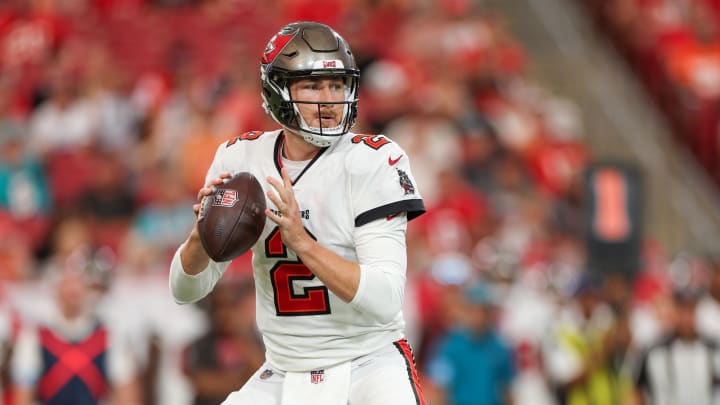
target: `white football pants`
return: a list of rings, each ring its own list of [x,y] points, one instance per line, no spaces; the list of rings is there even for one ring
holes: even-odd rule
[[[426,405],[419,385],[413,357],[408,343],[404,339],[394,343],[386,348],[351,361],[349,399],[348,403],[338,403],[333,405]],[[229,395],[222,405],[281,405],[284,378],[285,373],[265,363],[248,381],[241,389]]]

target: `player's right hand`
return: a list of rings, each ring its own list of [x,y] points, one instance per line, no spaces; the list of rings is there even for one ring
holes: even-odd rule
[[[181,263],[186,274],[194,275],[200,273],[207,265],[210,259],[207,253],[202,245],[198,231],[197,226],[193,226],[189,236],[184,244],[180,253]],[[203,198],[215,192],[217,186],[222,184],[225,179],[231,177],[231,173],[224,172],[214,179],[208,184],[203,187],[198,191],[197,198],[198,203],[193,205],[193,210],[195,214],[197,223],[197,219]]]
[[[228,172],[223,172],[216,178],[212,180],[209,184],[204,186],[198,191],[197,198],[198,203],[193,205],[193,210],[197,217],[201,206],[202,199],[207,196],[212,194],[216,191],[216,187],[222,184],[224,180],[231,177],[231,174]]]

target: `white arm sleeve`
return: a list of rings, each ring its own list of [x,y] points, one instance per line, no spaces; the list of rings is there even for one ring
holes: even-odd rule
[[[208,266],[201,272],[195,275],[188,275],[183,269],[180,257],[180,252],[185,244],[182,244],[177,250],[172,260],[170,268],[170,288],[175,301],[180,304],[185,304],[197,302],[208,294],[212,290],[227,268],[230,262],[216,262],[210,260]]]
[[[355,309],[370,314],[383,324],[391,322],[401,311],[403,303],[406,274],[406,244],[405,233],[407,225],[407,214],[403,213],[391,219],[381,218],[356,228],[354,235],[357,255],[361,270],[359,285],[354,298],[350,303]]]

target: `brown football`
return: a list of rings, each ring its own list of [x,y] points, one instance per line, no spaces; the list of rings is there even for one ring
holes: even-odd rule
[[[263,189],[257,179],[251,174],[244,171],[233,176],[217,187],[214,193],[203,198],[198,216],[197,226],[201,242],[208,255],[215,261],[228,261],[241,255],[250,249],[260,237],[266,221],[265,209],[266,205]]]

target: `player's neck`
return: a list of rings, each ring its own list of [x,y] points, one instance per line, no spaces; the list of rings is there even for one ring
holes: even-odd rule
[[[320,150],[320,148],[304,141],[299,135],[291,133],[285,130],[285,134],[283,146],[283,153],[284,157],[292,161],[303,161],[310,160],[315,157]]]

